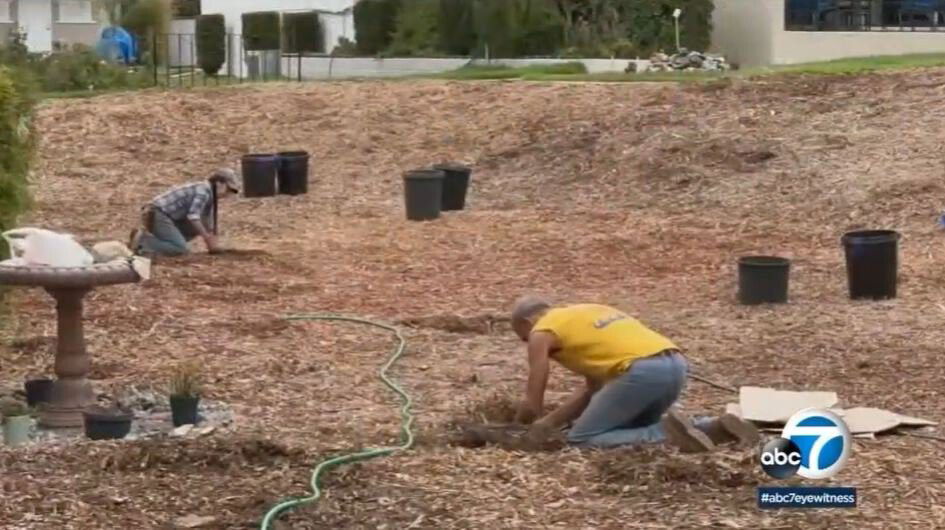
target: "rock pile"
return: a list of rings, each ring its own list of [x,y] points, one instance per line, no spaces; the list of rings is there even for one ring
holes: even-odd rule
[[[704,53],[682,49],[678,53],[671,55],[663,53],[656,53],[650,59],[646,71],[655,72],[694,71],[704,71],[715,72],[728,70],[732,68],[723,56]],[[627,72],[638,71],[633,63],[628,67]]]

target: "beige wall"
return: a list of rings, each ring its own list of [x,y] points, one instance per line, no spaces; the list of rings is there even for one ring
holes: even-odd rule
[[[767,63],[773,54],[771,32],[773,14],[770,12],[779,0],[715,0],[715,8],[713,14],[712,51],[724,54],[729,62],[743,66],[754,66]]]
[[[945,52],[945,32],[907,31],[839,32],[784,31],[784,0],[715,0],[713,39],[713,50],[725,54],[731,61],[744,67],[791,64],[855,57]]]
[[[0,23],[0,42],[4,43],[8,42],[9,35],[11,31],[14,27],[14,24],[10,23]]]
[[[103,25],[95,23],[54,23],[52,33],[53,42],[62,41],[70,45],[77,43],[93,46],[97,44]]]

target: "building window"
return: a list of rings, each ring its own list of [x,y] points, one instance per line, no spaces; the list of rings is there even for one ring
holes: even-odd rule
[[[945,0],[784,0],[786,29],[791,31],[945,31]]]
[[[64,23],[90,23],[95,22],[92,15],[92,0],[58,0],[58,13],[57,22]]]
[[[0,0],[0,23],[13,23],[12,10],[12,4],[13,0]]]

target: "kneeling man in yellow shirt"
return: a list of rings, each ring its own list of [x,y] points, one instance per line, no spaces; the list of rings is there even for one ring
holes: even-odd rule
[[[517,302],[512,315],[514,333],[527,343],[529,373],[526,397],[519,408],[516,421],[520,423],[533,423],[534,432],[557,429],[574,422],[568,433],[568,443],[578,446],[602,448],[668,441],[686,452],[710,451],[719,443],[730,441],[757,443],[758,433],[754,426],[733,415],[693,423],[671,408],[685,387],[689,363],[675,344],[622,311],[605,305],[583,304],[555,307],[538,297],[523,297]],[[587,384],[558,409],[534,421],[541,414],[551,360],[584,377]]]

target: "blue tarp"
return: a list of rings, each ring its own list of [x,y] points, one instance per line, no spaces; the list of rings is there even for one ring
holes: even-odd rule
[[[115,26],[111,26],[103,29],[97,48],[100,55],[109,60],[117,61],[126,64],[131,64],[137,60],[137,48],[135,38],[121,27]]]

